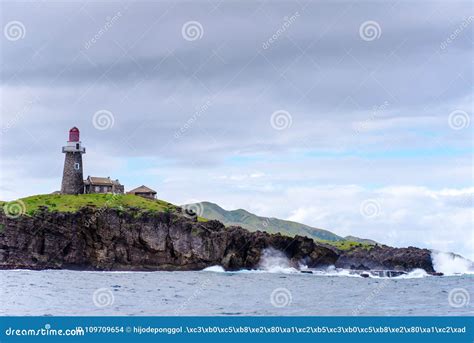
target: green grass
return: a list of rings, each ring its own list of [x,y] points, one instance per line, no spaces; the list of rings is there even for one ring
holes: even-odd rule
[[[36,195],[16,200],[10,202],[0,201],[0,210],[3,210],[4,205],[21,201],[24,205],[25,213],[29,215],[35,214],[41,206],[46,206],[50,211],[65,212],[75,212],[84,207],[101,208],[105,207],[122,210],[129,208],[136,208],[142,211],[161,212],[177,212],[178,206],[159,199],[153,200],[130,194],[112,195],[114,194],[89,194],[75,195],[53,194],[46,194],[42,195]],[[208,222],[207,218],[197,217],[198,222]]]
[[[156,200],[146,199],[135,195],[127,194],[120,195],[106,194],[91,194],[73,195],[51,194],[37,195],[19,199],[24,203],[27,214],[31,215],[38,211],[41,206],[46,206],[50,211],[67,212],[75,212],[81,208],[86,207],[102,208],[105,207],[119,209],[124,209],[134,207],[144,211],[153,211],[158,212],[175,211],[177,207],[170,203],[160,200]],[[2,208],[5,202],[1,202]]]
[[[361,243],[353,241],[346,240],[340,241],[335,241],[319,240],[319,241],[333,246],[338,249],[346,251],[354,249],[359,247],[364,249],[369,250],[374,246],[373,244]]]

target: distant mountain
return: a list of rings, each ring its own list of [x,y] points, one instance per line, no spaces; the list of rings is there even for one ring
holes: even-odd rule
[[[228,211],[213,203],[209,202],[202,202],[182,206],[186,208],[191,208],[196,211],[197,210],[199,216],[204,218],[217,220],[228,226],[234,225],[243,227],[250,231],[265,231],[269,233],[279,233],[290,236],[300,235],[309,237],[316,240],[339,241],[344,241],[345,239],[327,230],[316,228],[306,225],[300,223],[273,218],[261,217],[242,209]]]
[[[349,235],[349,236],[344,237],[345,240],[351,241],[359,243],[374,245],[379,244],[379,243],[373,240],[369,239],[361,238],[354,236]]]

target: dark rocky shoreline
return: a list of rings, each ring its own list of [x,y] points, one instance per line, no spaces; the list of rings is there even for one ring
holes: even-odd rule
[[[290,237],[258,231],[250,232],[240,227],[226,227],[218,221],[199,222],[178,213],[156,212],[141,212],[137,209],[103,209],[84,208],[74,213],[53,212],[43,209],[32,216],[23,215],[17,218],[10,218],[0,211],[0,221],[2,225],[0,232],[0,269],[59,269],[119,271],[196,270],[219,264],[227,270],[252,269],[258,268],[263,251],[269,247],[283,252],[295,267],[302,263],[313,269],[333,265],[341,268],[366,270],[373,269],[388,269],[406,271],[420,268],[430,273],[434,272],[429,250],[412,247],[406,248],[396,248],[385,246],[375,246],[369,249],[360,247],[347,251],[342,251],[325,244],[320,244],[307,237]]]

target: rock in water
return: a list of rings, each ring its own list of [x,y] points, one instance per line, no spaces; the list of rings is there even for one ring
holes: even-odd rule
[[[369,270],[373,269],[384,270],[393,270],[408,271],[419,268],[424,270],[429,273],[434,273],[430,250],[426,249],[420,249],[415,247],[401,248],[396,248],[383,245],[375,245],[369,250],[360,247],[346,252],[342,252],[336,263],[336,267],[340,268],[351,269]]]

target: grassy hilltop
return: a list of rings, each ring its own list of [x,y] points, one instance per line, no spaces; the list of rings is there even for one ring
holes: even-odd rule
[[[51,211],[66,212],[74,212],[84,207],[93,207],[100,208],[104,207],[120,209],[129,208],[137,208],[143,210],[164,212],[165,211],[172,211],[176,209],[176,205],[160,200],[151,200],[129,194],[118,195],[108,194],[91,194],[73,195],[51,194],[37,195],[19,199],[25,206],[25,213],[31,215],[38,211],[40,207],[45,206]]]

